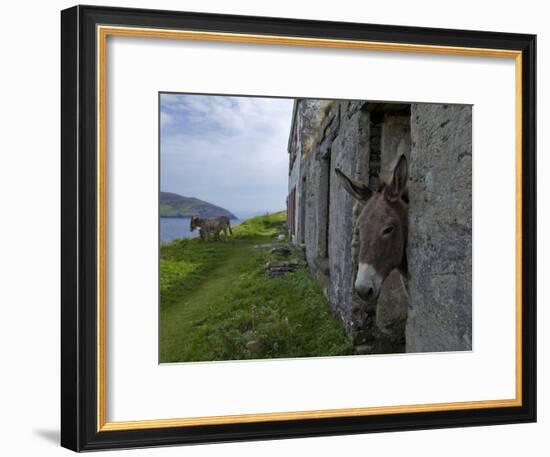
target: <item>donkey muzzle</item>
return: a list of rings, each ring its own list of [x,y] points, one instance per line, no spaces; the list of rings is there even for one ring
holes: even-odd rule
[[[369,304],[376,303],[380,292],[383,281],[383,279],[370,264],[360,263],[359,266],[354,287],[360,298]]]

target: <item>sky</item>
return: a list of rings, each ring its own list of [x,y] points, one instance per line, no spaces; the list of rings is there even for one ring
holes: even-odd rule
[[[287,146],[292,114],[293,99],[173,94],[160,95],[160,187],[162,191],[172,192],[188,197],[195,197],[225,208],[240,218],[285,209],[288,181],[288,159]]]

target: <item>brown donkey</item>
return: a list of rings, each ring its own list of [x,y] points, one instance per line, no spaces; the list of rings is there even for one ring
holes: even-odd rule
[[[368,309],[375,309],[383,283],[392,270],[397,269],[401,274],[405,286],[407,289],[407,268],[406,249],[408,230],[408,195],[407,191],[408,175],[408,166],[406,158],[403,154],[394,168],[391,184],[381,183],[377,189],[371,189],[367,185],[349,178],[338,167],[335,171],[347,191],[356,199],[364,205],[357,221],[360,242],[359,253],[359,264],[354,286],[358,294],[366,303]]]
[[[190,231],[193,232],[197,227],[199,230],[200,238],[204,241],[208,241],[211,234],[214,236],[214,240],[219,241],[220,239],[220,232],[224,232],[224,240],[227,241],[227,230],[232,236],[233,234],[230,224],[230,219],[226,216],[221,216],[214,218],[208,219],[197,216],[192,216],[190,223]]]

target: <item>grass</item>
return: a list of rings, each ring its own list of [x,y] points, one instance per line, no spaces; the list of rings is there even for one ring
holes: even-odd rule
[[[278,234],[285,232],[286,212],[251,218],[233,229],[234,235],[228,242],[203,242],[198,239],[180,240],[161,246],[161,262],[160,362],[175,362],[326,356],[353,354],[353,348],[345,336],[339,321],[334,317],[318,283],[303,269],[279,278],[266,277],[265,263],[279,259],[267,249],[256,246],[273,242]],[[290,259],[298,257],[298,251],[293,251]]]

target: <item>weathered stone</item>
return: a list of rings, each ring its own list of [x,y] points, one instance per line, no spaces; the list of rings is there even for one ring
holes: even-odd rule
[[[258,340],[251,340],[247,342],[245,346],[250,352],[255,353],[259,351],[262,347],[262,345],[260,341]]]
[[[265,267],[268,277],[277,277],[284,276],[289,273],[297,270],[306,266],[306,262],[299,260],[292,260],[290,261],[281,261],[277,262],[275,261],[267,262]]]
[[[369,146],[368,142],[370,125],[369,114],[356,109],[350,118],[344,118],[341,123],[339,134],[334,141],[331,148],[329,187],[328,224],[329,235],[326,237],[328,241],[327,253],[331,286],[328,290],[329,300],[342,320],[347,333],[354,342],[364,341],[364,331],[368,321],[364,313],[353,312],[361,307],[361,301],[354,293],[354,279],[357,268],[357,252],[358,238],[354,229],[355,221],[362,206],[350,196],[344,189],[334,173],[335,168],[339,167],[346,173],[360,180],[368,181],[369,159]]]
[[[351,101],[347,102],[347,117],[350,118],[366,104],[365,101]]]
[[[355,354],[359,355],[363,355],[370,354],[373,352],[374,346],[369,344],[362,344],[354,347],[354,350]]]
[[[384,116],[384,121],[381,126],[381,153],[380,178],[386,182],[390,182],[392,177],[393,171],[401,155],[405,155],[408,160],[410,159],[411,140],[410,125],[410,116],[400,115],[394,115],[389,113]]]
[[[332,143],[338,135],[340,129],[341,103],[334,102],[332,105],[328,106],[329,110],[321,124],[321,129],[322,135],[319,141],[318,147],[316,149],[316,159],[326,159],[329,157]]]
[[[283,246],[279,246],[272,248],[270,251],[270,253],[277,255],[288,256],[291,254],[291,250],[289,247]]]
[[[413,104],[411,108],[411,130],[412,144],[410,166],[410,181],[409,234],[407,251],[410,277],[409,288],[411,298],[406,329],[407,352],[471,350],[472,344],[472,202],[472,111],[470,106],[455,105]]]
[[[284,247],[290,249],[291,249],[291,245],[283,243],[267,243],[263,244],[260,244],[252,246],[256,249],[271,249],[275,248]]]
[[[376,320],[376,324],[380,332],[384,334],[391,339],[402,339],[404,332],[405,324],[407,317],[409,299],[402,280],[401,275],[396,269],[389,274],[384,283],[377,303]]]

